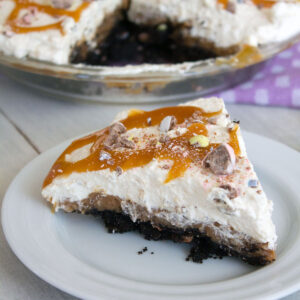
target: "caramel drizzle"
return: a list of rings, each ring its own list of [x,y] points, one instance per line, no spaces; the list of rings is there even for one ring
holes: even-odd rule
[[[144,149],[118,149],[109,151],[104,149],[103,141],[108,136],[109,128],[107,128],[75,141],[64,151],[54,164],[44,182],[43,187],[51,183],[56,176],[64,175],[68,175],[74,172],[83,172],[107,169],[114,171],[117,167],[121,167],[123,171],[133,168],[146,165],[154,159],[161,160],[169,160],[174,162],[168,172],[165,183],[182,176],[192,163],[201,166],[203,158],[212,150],[220,144],[211,144],[205,148],[197,147],[190,145],[189,140],[192,136],[200,134],[207,136],[208,134],[206,127],[209,118],[221,113],[221,111],[210,113],[205,113],[200,108],[189,106],[177,106],[158,109],[150,112],[140,111],[136,111],[125,119],[121,121],[127,129],[149,127],[147,120],[151,117],[151,126],[159,125],[163,118],[167,116],[174,116],[177,120],[177,124],[182,124],[196,112],[201,116],[201,123],[192,123],[188,127],[186,132],[182,135],[171,139],[162,144],[158,148],[156,142],[152,143],[149,139]],[[91,148],[91,154],[85,159],[72,163],[65,161],[65,155],[70,154],[75,150],[91,143],[97,146]],[[236,155],[240,155],[240,149],[237,134],[238,124],[230,132],[230,139],[229,143],[234,150]],[[110,164],[105,161],[100,161],[99,158],[101,149],[111,154]]]
[[[260,7],[269,8],[271,7],[279,1],[277,0],[252,0],[252,1],[255,5]],[[223,5],[223,7],[227,7],[227,6],[230,1],[231,0],[218,0],[219,3]]]
[[[260,52],[258,48],[248,45],[244,44],[246,45],[242,45],[240,51],[238,52],[234,55],[229,58],[225,57],[218,57],[216,60],[216,64],[219,65],[227,64],[233,66],[237,68],[242,68],[259,62],[263,60],[263,57]]]
[[[63,29],[63,25],[62,27],[63,20],[59,20],[59,21],[52,24],[47,24],[49,25],[31,27],[18,25],[19,15],[21,10],[26,9],[36,9],[38,12],[45,13],[52,16],[60,16],[58,17],[67,16],[73,18],[75,22],[79,21],[82,11],[91,4],[88,2],[83,2],[77,9],[72,11],[63,9],[55,8],[50,5],[44,5],[36,3],[31,0],[14,0],[15,4],[15,7],[12,11],[8,17],[6,23],[10,26],[12,31],[18,34],[26,33],[31,32],[43,31],[52,29],[59,30],[64,35]]]

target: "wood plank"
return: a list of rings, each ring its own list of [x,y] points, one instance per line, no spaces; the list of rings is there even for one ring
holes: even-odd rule
[[[48,96],[43,96],[26,87],[17,84],[4,77],[0,81],[0,88],[1,92],[0,99],[0,107],[5,113],[10,118],[17,124],[37,147],[42,151],[46,150],[68,138],[74,137],[105,126],[111,122],[116,113],[124,109],[128,109],[134,106],[126,105],[120,106],[67,101],[56,100]],[[145,109],[153,109],[154,106],[148,105],[138,107]]]
[[[74,299],[74,298],[56,289],[37,277],[24,266],[11,251],[5,239],[1,226],[0,227],[0,299],[55,299]],[[1,139],[0,146],[0,206],[7,187],[17,173],[27,162],[36,157],[37,153],[27,142],[11,123],[0,113],[0,135]]]
[[[240,120],[242,130],[246,130],[274,139],[291,147],[299,151],[300,151],[300,110],[296,109],[271,107],[262,107],[247,105],[234,105],[226,105],[233,119]]]

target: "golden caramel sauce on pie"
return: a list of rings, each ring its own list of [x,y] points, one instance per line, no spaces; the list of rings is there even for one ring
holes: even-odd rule
[[[243,68],[262,61],[263,60],[263,56],[261,55],[260,50],[256,47],[251,46],[244,44],[246,45],[242,45],[240,50],[234,55],[229,57],[218,57],[216,60],[216,64],[219,65],[230,65],[237,68]]]
[[[6,23],[10,26],[12,31],[19,34],[39,31],[43,31],[51,29],[59,30],[64,35],[62,24],[63,20],[60,20],[54,23],[48,25],[40,26],[29,26],[31,25],[25,26],[20,24],[20,12],[24,9],[34,9],[41,13],[44,13],[53,16],[57,16],[57,18],[67,16],[73,18],[75,22],[79,21],[82,11],[91,4],[88,2],[84,2],[80,5],[74,10],[69,10],[56,8],[50,5],[44,5],[36,3],[31,0],[14,0],[15,4],[14,8],[8,17]]]
[[[118,166],[124,171],[129,169],[146,165],[154,159],[172,161],[172,165],[169,167],[165,183],[183,175],[192,163],[201,166],[203,158],[214,148],[219,144],[211,144],[207,147],[197,147],[190,144],[189,139],[195,135],[208,135],[207,128],[208,119],[221,113],[221,111],[206,113],[202,109],[191,106],[178,106],[174,107],[161,108],[150,112],[135,110],[125,119],[120,122],[129,130],[133,128],[145,128],[151,126],[159,125],[166,116],[174,116],[177,120],[177,125],[183,124],[188,119],[196,112],[201,118],[201,123],[189,123],[183,126],[188,129],[185,133],[169,139],[163,143],[159,143],[157,137],[144,137],[145,147],[133,149],[121,148],[110,150],[105,149],[103,143],[109,132],[109,127],[72,142],[70,146],[64,151],[54,164],[44,182],[43,187],[51,183],[56,176],[64,175],[68,175],[74,172],[79,172],[95,171],[107,169],[114,171]],[[91,154],[86,158],[73,163],[65,161],[66,154],[70,154],[75,150],[91,143],[97,143],[95,147],[91,147]],[[236,155],[240,154],[239,144],[237,134],[238,124],[229,132],[230,138],[229,143],[234,150]],[[108,160],[99,160],[101,150],[108,152],[112,157]],[[149,124],[149,118],[151,118],[151,124]]]
[[[258,6],[268,8],[272,7],[272,6],[278,2],[278,0],[252,0],[252,2]]]
[[[279,1],[277,0],[252,0],[253,3],[258,6],[266,8],[270,8],[271,7]],[[227,7],[228,3],[231,1],[229,0],[218,0],[219,3],[223,5],[223,7]]]
[[[243,45],[240,51],[229,60],[229,64],[236,66],[238,68],[242,68],[259,62],[263,59],[258,48],[248,45]]]

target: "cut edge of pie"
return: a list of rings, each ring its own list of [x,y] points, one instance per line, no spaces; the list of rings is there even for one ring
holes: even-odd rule
[[[276,1],[254,0],[250,1],[226,0],[213,0],[207,1],[191,0],[188,5],[178,0],[97,0],[93,1],[77,0],[5,0],[0,7],[0,51],[7,55],[11,55],[20,58],[28,57],[57,64],[82,63],[87,65],[116,66],[127,66],[127,72],[131,73],[132,66],[137,66],[138,72],[147,71],[150,65],[154,64],[165,65],[175,64],[174,68],[179,71],[188,69],[190,64],[185,64],[179,68],[176,64],[198,61],[242,52],[247,55],[247,61],[258,53],[261,46],[285,42],[299,35],[300,19],[300,6],[298,1]],[[120,34],[119,41],[114,40],[110,41],[108,37]],[[111,52],[116,52],[114,59],[106,59]],[[130,32],[129,26],[136,26],[137,32]],[[127,26],[119,26],[123,19],[127,22]],[[121,61],[115,59],[119,54],[125,59]],[[245,60],[240,55],[234,59]],[[115,34],[116,27],[122,31]],[[106,47],[111,41],[111,49]],[[249,50],[244,53],[245,46]],[[89,55],[96,59],[88,59]],[[155,59],[152,52],[156,52]],[[160,40],[164,40],[161,46]],[[112,68],[110,72],[114,73]]]

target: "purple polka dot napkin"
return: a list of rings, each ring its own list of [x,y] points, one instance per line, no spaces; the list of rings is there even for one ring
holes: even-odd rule
[[[227,103],[239,103],[275,106],[283,106],[296,108],[300,108],[300,43],[299,43],[279,54],[273,58],[253,77],[249,81],[230,89],[223,91],[216,96],[222,97]]]

